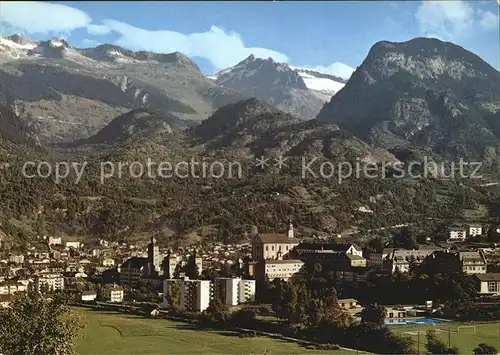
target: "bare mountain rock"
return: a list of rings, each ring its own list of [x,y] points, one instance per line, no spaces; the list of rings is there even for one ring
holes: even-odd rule
[[[318,120],[337,124],[342,128],[352,131],[360,137],[385,148],[397,150],[401,148],[429,149],[440,155],[452,157],[463,156],[483,157],[488,148],[496,150],[500,143],[498,139],[499,127],[490,117],[500,110],[500,73],[474,54],[455,44],[428,38],[417,38],[403,43],[381,42],[374,44],[366,58],[353,74],[346,86],[327,103],[318,115]]]

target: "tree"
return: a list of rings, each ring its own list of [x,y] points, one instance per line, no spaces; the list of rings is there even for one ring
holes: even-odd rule
[[[473,353],[474,355],[491,354],[498,354],[498,350],[494,347],[490,345],[484,343],[480,343],[474,350],[473,348]]]
[[[29,297],[21,295],[15,297],[11,307],[0,310],[0,349],[0,353],[7,354],[24,354],[28,355],[43,354],[76,354],[74,349],[75,343],[83,327],[78,314],[74,313],[57,298],[53,300],[47,300],[41,297]]]
[[[417,244],[414,236],[412,236],[410,231],[408,227],[404,227],[400,230],[401,231],[393,236],[393,241],[394,247],[398,248],[411,249],[418,249],[418,245]]]
[[[200,276],[198,267],[196,263],[196,252],[194,252],[189,259],[184,269],[185,275],[194,280],[199,279]]]
[[[428,330],[426,333],[427,342],[426,347],[430,354],[459,354],[459,352],[458,348],[454,347],[448,348],[444,342],[437,338],[437,337],[434,330]]]
[[[363,322],[371,322],[381,326],[385,324],[384,323],[387,313],[387,311],[385,307],[377,305],[369,305],[365,307],[361,313],[361,318]]]
[[[166,293],[165,297],[169,306],[170,306],[172,310],[177,311],[180,307],[180,286],[178,282],[172,282],[169,286]]]

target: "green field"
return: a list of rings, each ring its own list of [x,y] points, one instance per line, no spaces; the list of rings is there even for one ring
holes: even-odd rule
[[[308,350],[296,343],[264,337],[246,338],[239,338],[237,333],[229,331],[209,330],[197,330],[193,325],[161,319],[150,319],[110,312],[99,312],[81,308],[77,309],[84,315],[84,321],[86,325],[83,338],[78,341],[76,350],[80,354],[303,354],[345,354],[347,351],[316,351]]]
[[[389,328],[394,332],[412,338],[417,342],[418,337],[416,332],[420,332],[420,354],[426,353],[425,348],[426,341],[425,332],[429,329],[434,329],[438,337],[447,344],[450,339],[450,346],[455,346],[459,349],[461,354],[472,354],[472,350],[480,343],[485,343],[493,346],[499,348],[500,323],[487,323],[479,324],[469,323],[465,324],[453,323],[441,323],[441,324],[425,326],[393,326]],[[458,332],[458,327],[471,326],[475,326],[475,331],[471,328],[461,328]]]

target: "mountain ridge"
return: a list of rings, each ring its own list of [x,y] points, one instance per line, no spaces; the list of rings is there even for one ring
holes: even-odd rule
[[[372,46],[366,58],[353,74],[346,86],[325,105],[316,118],[321,121],[332,122],[356,134],[361,138],[387,149],[412,146],[419,147],[428,147],[439,154],[451,156],[470,155],[481,157],[486,149],[496,150],[499,142],[494,139],[495,134],[483,118],[500,110],[500,73],[476,55],[457,45],[435,39],[417,38],[406,42],[395,42],[381,41]]]

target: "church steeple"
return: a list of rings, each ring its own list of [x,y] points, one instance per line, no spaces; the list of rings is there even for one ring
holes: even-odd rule
[[[294,229],[291,219],[290,222],[288,232],[288,237],[289,239],[293,239],[294,237]]]

